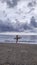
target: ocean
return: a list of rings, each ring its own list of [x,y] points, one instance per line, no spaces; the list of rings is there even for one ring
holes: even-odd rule
[[[21,38],[17,40],[19,41],[17,42],[22,43],[30,43],[35,44],[36,43],[37,45],[37,35],[28,35],[30,36],[24,35],[20,35],[19,37]],[[16,38],[15,40],[16,36],[14,35],[2,35],[1,33],[0,38],[0,43],[16,43]]]

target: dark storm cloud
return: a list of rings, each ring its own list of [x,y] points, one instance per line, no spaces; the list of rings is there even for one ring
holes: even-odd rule
[[[18,1],[19,0],[13,0],[13,4],[12,7],[16,6]]]
[[[31,26],[32,26],[36,28],[37,28],[37,23],[34,16],[33,15],[30,22]]]
[[[14,7],[18,4],[16,3],[20,0],[1,0],[2,2],[6,2],[9,7]]]
[[[0,32],[1,32],[5,31],[3,32],[8,31],[14,31],[19,32],[23,32],[24,30],[31,29],[29,25],[25,24],[19,22],[14,24],[13,22],[13,25],[11,24],[7,21],[7,23],[6,23],[1,20],[0,21]]]
[[[6,23],[1,20],[0,21],[0,32],[7,31],[14,31],[13,26],[8,22]]]
[[[24,23],[17,22],[19,23],[16,22],[15,24],[13,23],[14,24],[10,24],[8,20],[5,22],[4,20],[4,23],[1,19],[0,22],[0,32],[11,31],[15,32],[13,31],[19,32],[23,32],[27,30],[32,30],[29,32],[36,32],[32,29],[35,27],[36,25],[37,28],[37,24],[34,20],[34,18],[32,16],[30,24]],[[34,22],[35,24],[35,25],[34,27]],[[32,28],[32,27],[33,27],[33,28]]]
[[[28,7],[32,7],[36,5],[36,1],[33,1],[28,3]]]

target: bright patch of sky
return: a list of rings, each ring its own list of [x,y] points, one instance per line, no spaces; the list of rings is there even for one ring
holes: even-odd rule
[[[3,2],[2,4],[0,0],[0,18],[1,20],[5,20],[6,19],[5,14],[6,16],[5,11],[7,7],[5,6],[7,6],[5,2],[3,5]]]

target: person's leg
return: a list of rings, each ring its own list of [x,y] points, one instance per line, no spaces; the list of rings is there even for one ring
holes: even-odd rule
[[[16,39],[16,44],[18,41],[18,39]]]

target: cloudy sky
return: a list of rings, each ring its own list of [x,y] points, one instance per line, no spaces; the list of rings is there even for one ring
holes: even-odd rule
[[[6,24],[9,23],[9,25],[11,24],[12,25],[14,26],[14,24],[18,24],[19,21],[20,23],[27,23],[30,24],[30,21],[31,19],[34,16],[34,18],[36,19],[36,22],[37,22],[37,0],[0,0],[0,21],[2,21],[3,23],[5,23],[5,26]],[[16,25],[15,26],[14,28],[16,28]],[[13,23],[15,23],[13,24]],[[23,28],[22,29],[23,30]],[[17,22],[17,23],[16,22]]]

